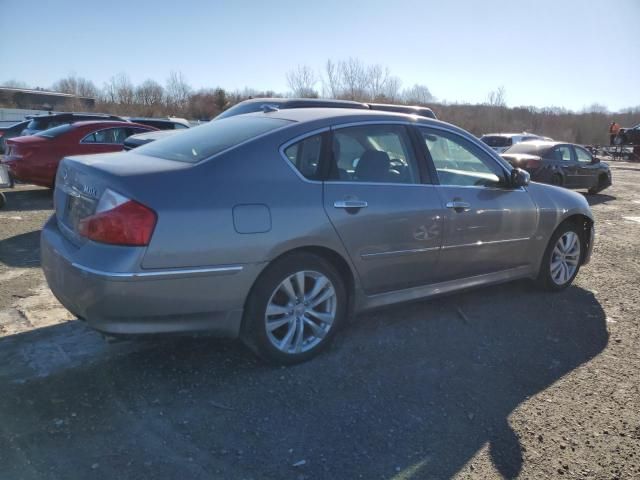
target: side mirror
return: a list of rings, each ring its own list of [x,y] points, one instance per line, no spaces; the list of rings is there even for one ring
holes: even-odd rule
[[[511,172],[510,179],[510,183],[512,187],[516,188],[523,187],[527,186],[530,182],[530,174],[526,171],[522,169],[518,168],[514,168]]]
[[[592,158],[591,163],[596,164],[596,163],[600,163],[600,159],[595,156],[592,156]]]

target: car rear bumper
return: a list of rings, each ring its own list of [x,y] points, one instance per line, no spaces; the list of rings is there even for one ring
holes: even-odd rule
[[[2,164],[7,168],[13,180],[16,180],[20,182],[33,184],[50,188],[53,186],[54,180],[46,180],[38,176],[34,175],[33,168],[25,166],[25,162],[13,160],[6,160],[6,158]]]
[[[220,336],[235,337],[239,335],[245,298],[262,268],[262,264],[227,265],[207,268],[191,268],[164,270],[118,271],[106,271],[102,268],[86,264],[87,253],[81,250],[92,248],[93,243],[89,242],[79,248],[70,243],[59,230],[54,216],[44,226],[41,237],[41,249],[42,265],[46,279],[53,293],[68,310],[97,330],[110,334],[147,334],[209,331]]]

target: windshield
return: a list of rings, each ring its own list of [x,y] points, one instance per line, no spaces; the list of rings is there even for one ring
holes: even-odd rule
[[[34,135],[48,138],[55,138],[71,130],[72,126],[69,124],[64,124],[56,127],[45,130]]]
[[[186,130],[177,135],[150,143],[136,149],[136,153],[172,160],[191,163],[195,163],[248,140],[288,124],[290,120],[249,116],[236,116],[231,118],[213,122],[197,127]]]

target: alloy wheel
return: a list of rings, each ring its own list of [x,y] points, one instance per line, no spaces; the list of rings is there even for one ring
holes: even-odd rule
[[[567,231],[559,238],[552,252],[550,263],[551,278],[556,285],[562,286],[571,280],[579,266],[580,254],[580,240],[576,232],[571,231]]]
[[[265,325],[267,336],[272,345],[284,354],[297,354],[306,352],[317,346],[327,335],[335,321],[337,309],[337,298],[335,289],[329,278],[319,272],[307,270],[297,272],[284,279],[273,292],[267,304],[265,315]]]

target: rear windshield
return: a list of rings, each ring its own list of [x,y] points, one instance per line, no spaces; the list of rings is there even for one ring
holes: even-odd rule
[[[486,135],[480,138],[483,142],[491,147],[507,147],[512,145],[512,140],[510,137],[498,136],[486,136]]]
[[[538,142],[532,141],[526,142],[521,142],[509,148],[505,153],[517,153],[539,155],[543,154],[547,150],[551,147],[547,144],[542,144]]]
[[[172,160],[192,163],[196,163],[229,148],[290,123],[290,121],[280,119],[249,116],[237,116],[209,123],[191,129],[187,129],[179,134],[147,144],[136,149],[136,153]]]
[[[30,121],[27,128],[31,130],[44,130],[48,128],[53,127],[60,125],[64,123],[69,123],[64,121],[60,119],[56,120],[52,118],[44,118],[35,118]]]
[[[262,110],[262,106],[266,104],[271,104],[266,101],[262,103],[258,102],[240,103],[232,107],[215,117],[215,120],[226,118],[242,114],[257,112]]]
[[[69,124],[64,124],[59,126],[42,131],[36,134],[36,136],[44,137],[49,138],[55,138],[71,130],[72,126]]]

